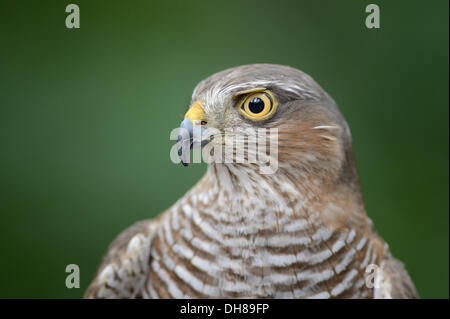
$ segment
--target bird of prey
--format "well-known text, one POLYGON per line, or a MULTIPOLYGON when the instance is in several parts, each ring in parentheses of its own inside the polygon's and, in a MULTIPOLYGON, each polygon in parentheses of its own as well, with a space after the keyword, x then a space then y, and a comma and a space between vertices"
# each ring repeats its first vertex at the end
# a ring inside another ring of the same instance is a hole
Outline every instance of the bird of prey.
POLYGON ((276 171, 263 173, 257 163, 242 161, 213 161, 208 164, 207 172, 199 182, 171 207, 157 218, 138 222, 124 231, 112 242, 95 277, 85 293, 85 298, 414 298, 419 296, 403 265, 392 256, 387 245, 375 230, 372 222, 366 214, 352 148, 352 138, 349 127, 334 101, 310 76, 292 67, 269 64, 254 64, 231 68, 217 73, 201 81, 194 90, 189 109, 181 125, 188 133, 188 144, 193 145, 193 130, 200 127, 204 132, 213 129, 219 134, 200 135, 201 148, 210 145, 225 145, 229 139, 236 146, 247 148, 247 154, 271 156, 264 148, 249 146, 250 129, 277 129, 276 171), (224 138, 228 130, 235 139, 224 138))

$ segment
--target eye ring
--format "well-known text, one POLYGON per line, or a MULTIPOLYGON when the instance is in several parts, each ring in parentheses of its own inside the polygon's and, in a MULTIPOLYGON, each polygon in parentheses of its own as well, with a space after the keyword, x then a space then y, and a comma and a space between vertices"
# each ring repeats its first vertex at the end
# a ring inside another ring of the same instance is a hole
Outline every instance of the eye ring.
POLYGON ((267 90, 258 92, 254 92, 244 97, 240 105, 239 112, 245 117, 251 120, 255 121, 259 121, 267 119, 275 113, 277 105, 276 101, 272 93, 267 90))

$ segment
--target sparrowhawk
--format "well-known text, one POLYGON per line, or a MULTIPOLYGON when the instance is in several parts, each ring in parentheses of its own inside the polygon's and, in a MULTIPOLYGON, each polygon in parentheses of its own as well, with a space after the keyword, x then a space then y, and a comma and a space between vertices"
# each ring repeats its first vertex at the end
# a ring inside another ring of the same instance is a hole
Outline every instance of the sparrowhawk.
MULTIPOLYGON (((200 181, 170 208, 156 218, 139 222, 127 229, 112 242, 94 279, 84 295, 88 298, 336 298, 415 298, 417 293, 402 263, 393 258, 387 245, 374 229, 372 222, 366 215, 353 153, 350 129, 333 99, 308 75, 291 67, 268 64, 255 64, 236 67, 219 72, 200 82, 193 92, 190 107, 181 126, 188 131, 188 142, 192 147, 194 128, 200 128, 204 131, 214 129, 219 134, 201 135, 201 146, 227 144, 226 132, 232 135, 234 145, 246 148, 246 154, 273 156, 264 148, 249 146, 250 129, 277 129, 277 166, 274 172, 262 173, 258 164, 246 161, 213 161, 208 164, 207 172, 200 181)), ((186 153, 180 152, 183 161, 186 165, 186 153)))

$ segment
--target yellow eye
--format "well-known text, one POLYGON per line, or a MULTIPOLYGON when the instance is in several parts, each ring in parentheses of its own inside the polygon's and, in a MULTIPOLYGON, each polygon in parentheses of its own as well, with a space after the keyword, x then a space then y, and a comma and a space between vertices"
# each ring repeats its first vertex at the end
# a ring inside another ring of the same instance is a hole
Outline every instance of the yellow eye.
POLYGON ((274 97, 270 91, 264 90, 266 91, 252 93, 246 96, 243 101, 239 109, 241 114, 248 118, 252 120, 257 121, 263 120, 269 118, 275 111, 277 106, 276 101, 274 97))

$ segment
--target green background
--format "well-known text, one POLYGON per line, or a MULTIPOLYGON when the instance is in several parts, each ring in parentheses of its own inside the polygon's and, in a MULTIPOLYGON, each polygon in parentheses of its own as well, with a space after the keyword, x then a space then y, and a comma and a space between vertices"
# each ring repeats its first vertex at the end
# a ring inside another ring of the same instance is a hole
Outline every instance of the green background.
POLYGON ((381 30, 365 29, 365 7, 369 1, 146 1, 73 1, 81 6, 81 29, 67 29, 65 7, 71 1, 1 1, 0 7, 0 297, 38 297, 79 298, 89 283, 107 246, 116 234, 135 221, 155 216, 168 207, 194 184, 206 170, 203 163, 184 168, 170 162, 169 151, 173 144, 169 139, 169 132, 179 125, 196 83, 212 73, 236 65, 264 62, 290 65, 309 73, 334 97, 352 129, 355 151, 368 213, 395 256, 404 261, 422 297, 449 298, 449 106, 448 1, 374 1, 381 7, 381 30), (79 264, 81 271, 81 290, 65 288, 65 266, 72 263, 79 264))

